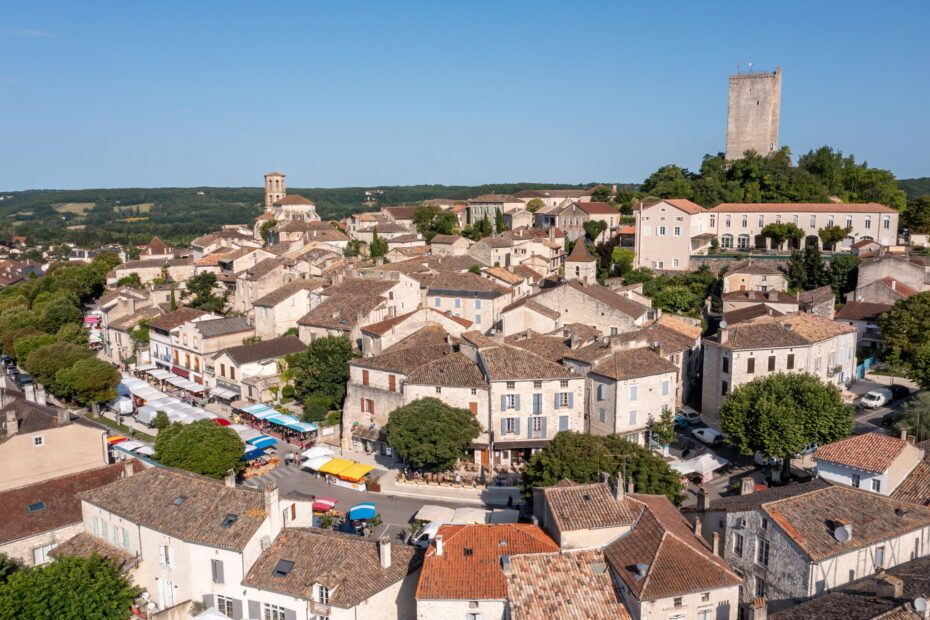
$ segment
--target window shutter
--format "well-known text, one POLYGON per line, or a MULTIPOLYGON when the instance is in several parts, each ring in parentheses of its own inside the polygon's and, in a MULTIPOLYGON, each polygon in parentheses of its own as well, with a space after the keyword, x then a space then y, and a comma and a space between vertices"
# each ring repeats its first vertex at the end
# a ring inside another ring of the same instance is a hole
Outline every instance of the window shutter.
POLYGON ((533 418, 529 418, 528 420, 527 429, 527 438, 532 438, 533 430, 533 418))
POLYGON ((507 418, 501 418, 501 431, 500 431, 502 435, 506 434, 506 428, 507 418))
POLYGON ((167 547, 164 545, 159 545, 160 564, 163 566, 168 566, 168 560, 167 547))
POLYGON ((516 411, 520 411, 521 407, 520 406, 520 395, 518 394, 516 395, 515 396, 515 409, 516 411))
POLYGON ((295 610, 288 609, 284 608, 284 614, 285 620, 296 620, 297 616, 295 610))
POLYGON ((237 619, 243 618, 243 601, 233 598, 232 601, 233 613, 233 617, 237 619))
POLYGON ((507 402, 506 395, 501 395, 501 406, 500 408, 502 412, 506 411, 507 409, 507 402))
POLYGON ((203 597, 203 605, 207 608, 214 607, 214 596, 211 594, 204 594, 203 597))
POLYGON ((542 414, 542 394, 533 394, 533 414, 542 414))
POLYGON ((249 600, 248 603, 248 614, 250 618, 261 618, 261 613, 260 602, 249 600))
POLYGON ((569 392, 568 395, 568 404, 569 408, 573 408, 573 392, 569 392))
POLYGON ((520 418, 516 418, 514 419, 515 427, 515 434, 519 435, 520 431, 520 418))
POLYGON ((222 560, 213 559, 211 560, 212 568, 213 579, 214 583, 220 584, 224 583, 224 568, 222 560))
POLYGON ((565 415, 561 415, 563 416, 559 416, 559 431, 567 431, 569 426, 569 416, 565 415))
POLYGON ((547 432, 547 420, 544 416, 541 420, 541 433, 543 438, 547 438, 548 437, 547 432))
POLYGON ((559 397, 559 393, 556 393, 554 397, 554 408, 559 410, 560 406, 559 397))

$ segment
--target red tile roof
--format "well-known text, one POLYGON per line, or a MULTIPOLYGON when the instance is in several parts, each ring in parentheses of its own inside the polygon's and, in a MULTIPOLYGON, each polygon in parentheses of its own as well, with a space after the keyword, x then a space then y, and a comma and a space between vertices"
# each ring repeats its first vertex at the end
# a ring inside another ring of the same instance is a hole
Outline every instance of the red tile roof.
POLYGON ((890 276, 886 276, 879 281, 884 285, 892 290, 903 298, 907 298, 919 293, 919 291, 908 285, 890 276))
POLYGON ((576 242, 572 251, 566 260, 566 262, 583 262, 587 263, 592 262, 596 262, 596 260, 590 253, 587 248, 583 238, 576 242))
POLYGON ((668 199, 648 199, 634 205, 634 210, 639 210, 650 207, 663 202, 675 207, 684 212, 690 214, 696 214, 705 211, 703 207, 687 199, 674 198, 668 199))
POLYGON ((876 203, 723 203, 709 210, 715 212, 780 212, 867 213, 898 213, 895 209, 876 203))
POLYGON ((302 196, 296 194, 292 194, 286 196, 274 204, 279 205, 313 205, 314 203, 310 200, 302 196))
POLYGON ((446 525, 440 528, 438 534, 443 537, 443 552, 440 557, 434 544, 427 551, 416 593, 416 600, 507 600, 507 582, 501 566, 501 556, 534 553, 550 553, 558 551, 558 546, 539 526, 528 524, 480 524, 476 525, 446 525))
POLYGON ((590 215, 595 214, 600 214, 619 215, 619 211, 608 203, 604 202, 579 202, 576 203, 579 208, 590 215))
POLYGON ((867 433, 862 435, 854 436, 822 446, 813 454, 813 458, 818 461, 826 461, 875 473, 884 473, 909 445, 907 441, 897 437, 892 437, 878 433, 867 433))

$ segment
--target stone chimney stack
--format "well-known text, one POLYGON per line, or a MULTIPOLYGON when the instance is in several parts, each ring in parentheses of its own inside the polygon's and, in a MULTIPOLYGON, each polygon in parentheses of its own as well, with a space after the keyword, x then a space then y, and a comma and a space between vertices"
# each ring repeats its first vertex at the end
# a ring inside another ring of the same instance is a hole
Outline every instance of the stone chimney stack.
POLYGON ((388 569, 391 565, 391 544, 387 536, 380 538, 378 544, 380 564, 382 569, 388 569))
POLYGON ((442 556, 444 551, 443 546, 443 535, 438 535, 434 537, 434 541, 436 552, 435 552, 437 556, 442 556))
POLYGON ((236 488, 236 473, 234 469, 230 469, 225 472, 224 480, 225 486, 231 488, 236 488))
POLYGON ((30 402, 36 402, 36 386, 33 382, 25 385, 23 389, 26 400, 30 402))
POLYGON ((748 609, 747 620, 767 620, 767 604, 764 598, 760 598, 756 598, 749 604, 748 609))
POLYGON ((883 572, 876 576, 876 583, 875 592, 877 596, 884 598, 899 598, 903 597, 903 593, 904 585, 903 580, 896 576, 883 572))
POLYGON ((6 435, 9 436, 15 435, 18 431, 18 421, 15 411, 7 411, 6 414, 5 424, 6 428, 6 435))
POLYGON ((720 552, 720 536, 719 532, 712 532, 712 551, 714 555, 720 555, 719 550, 720 552))
POLYGON ((46 392, 44 386, 38 386, 35 393, 36 403, 43 406, 47 406, 47 397, 46 392))
POLYGON ((131 477, 134 473, 134 459, 128 459, 123 462, 123 477, 126 478, 131 477))
POLYGON ((720 344, 727 344, 729 335, 727 327, 721 327, 719 331, 719 340, 720 344))
POLYGON ((57 411, 57 419, 58 425, 62 426, 70 422, 70 413, 67 409, 63 408, 59 408, 57 411))
POLYGON ((276 483, 272 480, 263 488, 264 505, 265 511, 271 526, 272 538, 277 535, 282 526, 282 517, 280 507, 280 500, 279 491, 276 483))
POLYGON ((625 497, 624 481, 621 473, 617 473, 616 480, 613 486, 613 494, 616 501, 622 501, 625 497))
POLYGON ((747 476, 741 479, 740 495, 748 495, 753 493, 755 486, 755 482, 751 476, 747 476))
POLYGON ((697 515, 695 515, 695 520, 693 526, 693 531, 696 536, 700 537, 702 530, 702 523, 700 517, 697 515))
POLYGON ((902 429, 900 433, 900 438, 905 441, 907 441, 908 437, 907 431, 906 429, 902 429))
POLYGON ((697 511, 707 511, 708 500, 706 492, 703 488, 700 488, 697 495, 697 511))

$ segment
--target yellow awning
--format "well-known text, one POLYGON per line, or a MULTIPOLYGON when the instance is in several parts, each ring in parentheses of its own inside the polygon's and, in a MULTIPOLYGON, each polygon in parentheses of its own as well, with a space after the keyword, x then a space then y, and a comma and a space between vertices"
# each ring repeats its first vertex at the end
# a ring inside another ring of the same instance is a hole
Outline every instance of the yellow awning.
POLYGON ((352 465, 338 473, 338 477, 355 482, 360 481, 368 473, 374 469, 374 467, 358 463, 352 463, 352 465))
POLYGON ((334 458, 318 469, 320 472, 337 475, 348 468, 356 464, 352 461, 341 458, 334 458))

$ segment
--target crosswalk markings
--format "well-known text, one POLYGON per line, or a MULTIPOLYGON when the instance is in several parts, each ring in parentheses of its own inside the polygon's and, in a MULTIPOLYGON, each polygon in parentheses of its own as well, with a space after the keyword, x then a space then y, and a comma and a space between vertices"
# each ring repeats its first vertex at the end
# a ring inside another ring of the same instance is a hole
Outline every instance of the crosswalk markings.
POLYGON ((242 485, 251 488, 258 488, 262 486, 266 483, 273 480, 279 480, 292 474, 297 469, 286 466, 274 469, 264 475, 246 480, 242 485))

